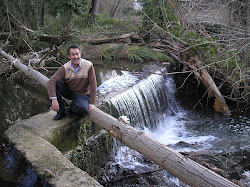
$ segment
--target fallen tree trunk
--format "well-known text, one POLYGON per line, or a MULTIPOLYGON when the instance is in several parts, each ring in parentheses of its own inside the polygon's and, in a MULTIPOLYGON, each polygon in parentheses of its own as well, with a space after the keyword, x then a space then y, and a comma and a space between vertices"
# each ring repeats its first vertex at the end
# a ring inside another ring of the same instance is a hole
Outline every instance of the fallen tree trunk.
MULTIPOLYGON (((166 170, 174 176, 178 178, 191 186, 222 186, 229 187, 238 186, 233 183, 219 175, 195 162, 181 154, 172 150, 165 145, 160 143, 146 135, 142 132, 130 126, 103 112, 97 108, 95 108, 89 112, 87 116, 91 121, 107 131, 111 135, 122 142, 127 146, 137 151, 157 164, 161 167, 166 170)), ((9 55, 0 48, 0 53, 11 61, 16 63, 13 64, 22 71, 24 70, 26 75, 35 79, 46 88, 46 84, 48 80, 48 78, 38 72, 34 70, 29 69, 28 67, 24 68, 20 61, 9 55)))
POLYGON ((48 78, 39 72, 33 69, 28 67, 22 63, 21 63, 19 59, 15 58, 12 56, 8 54, 0 48, 0 54, 6 58, 18 69, 22 71, 25 75, 34 79, 38 82, 43 86, 46 88, 47 88, 47 86, 48 78))
POLYGON ((230 114, 230 111, 226 103, 224 98, 220 92, 218 88, 209 74, 204 67, 203 69, 197 57, 192 57, 188 60, 188 64, 191 69, 195 70, 194 72, 197 77, 201 80, 208 90, 208 93, 209 97, 215 97, 214 105, 213 106, 215 110, 224 114, 230 114))
POLYGON ((108 43, 131 43, 131 40, 138 40, 143 41, 141 37, 137 34, 133 32, 132 33, 126 34, 121 35, 121 36, 106 38, 87 39, 83 39, 80 41, 84 42, 94 45, 108 43))
POLYGON ((83 39, 80 41, 95 45, 100 44, 109 43, 113 42, 111 43, 119 42, 130 43, 130 34, 125 34, 123 35, 118 37, 106 38, 89 39, 83 39))
POLYGON ((115 118, 103 112, 96 108, 94 108, 88 115, 89 119, 93 122, 101 127, 114 137, 119 140, 127 146, 137 151, 173 175, 191 186, 198 186, 196 187, 205 186, 225 186, 223 187, 238 186, 219 175, 197 163, 181 154, 172 150, 165 145, 160 143, 146 135, 142 132, 126 124, 121 122, 115 118))

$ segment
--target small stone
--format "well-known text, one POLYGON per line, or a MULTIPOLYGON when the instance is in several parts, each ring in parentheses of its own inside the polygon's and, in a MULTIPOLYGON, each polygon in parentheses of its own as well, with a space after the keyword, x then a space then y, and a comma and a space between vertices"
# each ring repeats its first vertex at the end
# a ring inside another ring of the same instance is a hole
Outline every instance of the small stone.
POLYGON ((82 150, 81 146, 77 146, 76 149, 76 151, 81 152, 82 150))
POLYGON ((84 177, 83 177, 78 180, 82 183, 87 182, 87 179, 84 177))

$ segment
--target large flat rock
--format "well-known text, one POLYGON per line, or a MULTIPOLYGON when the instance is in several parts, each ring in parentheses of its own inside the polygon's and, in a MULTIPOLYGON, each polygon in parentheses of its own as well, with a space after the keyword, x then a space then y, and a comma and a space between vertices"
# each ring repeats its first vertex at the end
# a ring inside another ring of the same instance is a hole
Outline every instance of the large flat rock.
POLYGON ((6 131, 5 135, 9 142, 14 145, 17 150, 32 166, 34 170, 44 181, 50 185, 62 187, 65 186, 73 187, 74 186, 101 186, 95 179, 91 177, 85 172, 74 166, 55 146, 50 143, 54 137, 59 135, 57 134, 76 124, 82 117, 75 115, 70 116, 58 121, 54 121, 53 117, 55 114, 54 110, 49 112, 42 114, 37 115, 25 120, 21 121, 6 131))

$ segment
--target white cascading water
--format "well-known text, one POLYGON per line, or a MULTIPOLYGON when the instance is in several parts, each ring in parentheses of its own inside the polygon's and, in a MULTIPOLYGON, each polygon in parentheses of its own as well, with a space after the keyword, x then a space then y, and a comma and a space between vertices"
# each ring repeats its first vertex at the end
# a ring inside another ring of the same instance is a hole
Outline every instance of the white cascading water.
MULTIPOLYGON (((174 145, 179 142, 185 142, 194 145, 195 148, 186 147, 188 148, 174 148, 178 151, 197 151, 203 149, 208 149, 210 145, 210 142, 217 138, 209 135, 205 136, 194 135, 185 129, 185 125, 188 121, 188 116, 186 116, 186 112, 181 108, 176 100, 175 95, 176 89, 174 79, 170 76, 153 74, 147 78, 142 80, 124 92, 110 99, 109 103, 111 111, 111 114, 117 117, 124 115, 128 117, 132 126, 142 131, 151 137, 167 145, 174 145)), ((120 145, 119 141, 114 140, 114 149, 113 151, 115 156, 113 165, 118 165, 122 168, 134 169, 140 167, 150 167, 143 160, 141 155, 135 151, 123 145, 120 145)), ((177 186, 179 182, 178 179, 174 179, 177 186)))
POLYGON ((178 106, 174 96, 175 92, 175 88, 174 86, 173 79, 160 75, 154 74, 145 79, 142 80, 131 88, 122 93, 115 97, 110 100, 110 106, 115 109, 119 116, 126 115, 130 119, 131 123, 134 127, 154 129, 158 123, 162 122, 166 115, 174 114, 178 112, 178 106), (167 90, 165 85, 172 85, 167 87, 167 90))

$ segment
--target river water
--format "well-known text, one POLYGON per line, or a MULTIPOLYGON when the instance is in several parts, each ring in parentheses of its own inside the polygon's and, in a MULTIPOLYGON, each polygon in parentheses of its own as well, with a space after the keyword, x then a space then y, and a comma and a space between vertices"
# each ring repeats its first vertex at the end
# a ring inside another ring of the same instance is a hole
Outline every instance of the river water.
MULTIPOLYGON (((127 116, 135 127, 141 130, 153 138, 180 152, 201 151, 205 151, 214 153, 231 152, 244 149, 249 151, 250 118, 249 114, 245 110, 234 112, 229 116, 224 116, 213 111, 193 110, 186 105, 180 104, 179 99, 176 98, 176 91, 174 79, 168 76, 152 75, 146 79, 141 80, 145 75, 133 75, 128 72, 123 71, 103 70, 96 69, 96 73, 99 87, 98 92, 100 97, 110 93, 120 91, 126 87, 132 87, 117 97, 112 97, 109 102, 112 109, 111 113, 117 117, 123 115, 127 116), (130 85, 139 82, 134 87, 130 85)), ((42 182, 38 180, 28 164, 23 164, 23 161, 8 144, 4 141, 3 132, 18 121, 49 110, 50 103, 47 97, 47 92, 36 83, 29 84, 19 83, 17 80, 10 83, 0 78, 0 95, 1 99, 0 126, 1 139, 0 152, 0 186, 42 186, 42 182)), ((113 150, 114 157, 112 165, 114 173, 125 169, 137 171, 148 171, 158 168, 144 158, 138 153, 124 146, 116 145, 113 150)), ((157 185, 163 185, 186 186, 182 182, 163 171, 157 185)))
POLYGON ((6 130, 20 120, 25 119, 48 110, 49 106, 49 102, 46 94, 46 90, 42 89, 40 85, 30 80, 28 85, 23 83, 24 80, 16 81, 11 81, 0 78, 0 106, 1 110, 0 115, 0 186, 8 186, 25 185, 34 184, 37 178, 36 176, 30 168, 30 167, 25 164, 24 163, 23 159, 19 157, 17 153, 6 143, 4 139, 3 134, 6 130))
MULTIPOLYGON (((146 79, 142 80, 130 89, 109 100, 112 115, 116 117, 126 115, 130 120, 132 125, 136 128, 141 130, 151 137, 179 152, 191 152, 211 154, 219 154, 236 152, 240 150, 246 150, 250 151, 250 115, 246 110, 238 111, 229 116, 225 116, 212 110, 193 110, 186 106, 181 105, 176 98, 176 88, 174 79, 170 76, 152 75, 146 79)), ((122 172, 126 172, 134 175, 140 173, 147 171, 152 171, 158 167, 149 162, 145 162, 145 158, 137 152, 119 144, 119 142, 115 141, 115 145, 113 149, 114 158, 113 163, 113 173, 118 173, 123 176, 122 172)), ((177 179, 173 177, 166 172, 161 172, 161 179, 156 179, 158 185, 169 186, 186 186, 177 179)), ((249 170, 249 152, 247 158, 248 166, 241 174, 243 183, 250 185, 249 170)), ((155 185, 152 178, 145 184, 145 179, 140 181, 140 185, 155 185)), ((189 98, 190 101, 194 98, 189 98)))

